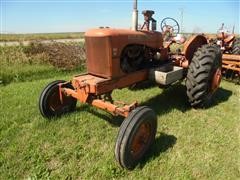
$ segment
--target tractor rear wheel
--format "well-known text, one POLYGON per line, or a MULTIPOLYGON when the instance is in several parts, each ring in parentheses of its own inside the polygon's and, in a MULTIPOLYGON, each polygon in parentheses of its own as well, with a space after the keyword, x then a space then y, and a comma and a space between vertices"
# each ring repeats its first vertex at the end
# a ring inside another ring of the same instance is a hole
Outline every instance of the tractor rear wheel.
POLYGON ((222 59, 221 50, 217 46, 211 45, 204 45, 196 51, 192 60, 189 66, 189 67, 186 80, 187 94, 189 101, 192 106, 197 108, 207 106, 211 101, 213 95, 219 86, 221 79, 221 71, 222 59))
POLYGON ((145 106, 141 106, 143 107, 139 107, 132 111, 129 115, 124 121, 121 126, 118 134, 116 143, 115 148, 115 157, 116 159, 122 167, 130 170, 134 168, 138 163, 147 151, 151 145, 154 141, 156 133, 157 127, 157 118, 153 110, 145 106))
POLYGON ((233 43, 232 48, 232 54, 240 55, 240 38, 236 38, 233 43))
MULTIPOLYGON (((47 85, 43 90, 40 96, 39 101, 39 109, 43 117, 50 119, 51 118, 62 115, 75 109, 77 100, 74 98, 70 96, 67 96, 62 93, 62 102, 60 99, 59 85, 60 83, 65 83, 65 81, 61 80, 56 80, 47 85)), ((64 85, 64 87, 73 89, 72 85, 69 83, 65 84, 64 85)))

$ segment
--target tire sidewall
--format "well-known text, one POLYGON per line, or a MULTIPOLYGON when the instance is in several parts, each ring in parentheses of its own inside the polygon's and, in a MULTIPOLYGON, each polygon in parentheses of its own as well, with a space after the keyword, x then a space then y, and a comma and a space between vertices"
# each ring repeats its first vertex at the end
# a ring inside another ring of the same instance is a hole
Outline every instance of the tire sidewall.
MULTIPOLYGON (((50 83, 45 87, 40 96, 39 101, 39 108, 42 115, 47 118, 52 118, 52 117, 61 115, 63 113, 57 113, 50 108, 48 104, 49 99, 53 93, 60 90, 57 90, 58 86, 58 84, 67 82, 63 80, 57 80, 50 83)), ((68 111, 70 111, 74 109, 76 105, 76 99, 73 98, 73 100, 69 106, 68 109, 68 111)), ((69 84, 67 84, 66 87, 71 88, 73 87, 69 84)))
POLYGON ((240 38, 235 38, 233 42, 232 47, 231 53, 236 55, 240 55, 240 38))
POLYGON ((125 122, 129 125, 127 127, 126 124, 121 124, 123 125, 119 128, 125 128, 124 133, 122 133, 122 138, 120 142, 120 146, 117 147, 120 148, 118 153, 120 153, 119 156, 120 164, 125 167, 129 169, 133 169, 144 155, 146 153, 150 146, 153 142, 155 138, 157 127, 157 119, 155 114, 151 109, 147 108, 144 108, 139 111, 135 111, 133 116, 130 119, 126 118, 125 122), (150 135, 148 143, 147 141, 146 149, 142 151, 140 155, 139 155, 136 160, 131 153, 131 146, 134 138, 142 123, 148 123, 150 126, 150 135))
POLYGON ((213 79, 217 69, 221 68, 222 64, 222 55, 221 50, 218 46, 214 45, 208 45, 206 44, 201 47, 196 51, 192 60, 190 64, 188 72, 186 81, 187 89, 187 94, 189 98, 189 101, 193 107, 205 107, 209 106, 215 91, 211 90, 213 79), (203 94, 199 97, 195 95, 201 93, 203 94))
POLYGON ((55 81, 54 81, 48 84, 43 90, 40 96, 39 101, 39 108, 42 115, 43 116, 47 118, 52 116, 53 115, 52 111, 48 108, 47 101, 48 98, 46 97, 49 97, 49 93, 50 95, 53 88, 54 87, 58 84, 60 83, 64 83, 66 81, 61 80, 57 80, 55 81))

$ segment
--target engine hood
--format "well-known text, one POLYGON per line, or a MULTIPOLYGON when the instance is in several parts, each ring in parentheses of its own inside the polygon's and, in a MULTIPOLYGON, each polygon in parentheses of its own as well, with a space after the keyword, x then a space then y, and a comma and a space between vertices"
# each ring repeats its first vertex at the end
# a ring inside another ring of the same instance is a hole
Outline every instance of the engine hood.
POLYGON ((153 36, 158 36, 162 37, 162 35, 161 33, 156 31, 152 32, 146 31, 136 31, 125 29, 120 29, 104 28, 100 28, 98 29, 91 29, 89 30, 85 33, 85 37, 99 37, 116 36, 146 36, 146 38, 153 36))

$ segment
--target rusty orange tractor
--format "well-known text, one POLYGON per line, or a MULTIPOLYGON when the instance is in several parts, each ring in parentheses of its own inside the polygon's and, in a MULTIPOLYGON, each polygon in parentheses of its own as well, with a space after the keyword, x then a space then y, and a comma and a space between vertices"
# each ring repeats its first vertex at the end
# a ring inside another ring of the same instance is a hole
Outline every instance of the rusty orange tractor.
POLYGON ((237 38, 234 33, 234 26, 232 32, 233 33, 229 33, 225 27, 223 22, 222 25, 219 29, 217 33, 216 39, 209 40, 218 45, 219 45, 224 54, 231 54, 240 55, 240 38, 237 38))
MULTIPOLYGON (((49 119, 75 110, 77 100, 107 111, 115 115, 125 117, 118 134, 115 149, 115 156, 120 165, 127 169, 133 169, 141 159, 154 141, 157 128, 157 117, 153 110, 146 106, 139 106, 137 102, 129 104, 121 103, 114 101, 111 96, 113 90, 127 87, 145 81, 152 81, 159 85, 170 85, 182 79, 186 78, 187 95, 189 99, 190 104, 195 107, 202 107, 209 103, 213 95, 216 91, 221 81, 221 54, 220 49, 208 44, 207 39, 203 36, 199 35, 192 37, 189 41, 185 42, 184 51, 177 54, 170 53, 169 46, 173 43, 184 43, 179 36, 167 38, 169 40, 163 43, 164 33, 156 31, 156 22, 153 18, 154 11, 147 10, 143 12, 145 22, 141 29, 138 29, 137 19, 138 19, 137 3, 135 0, 134 5, 132 30, 104 28, 94 29, 90 30, 85 33, 85 37, 87 61, 87 73, 74 76, 71 81, 67 82, 60 80, 52 82, 45 87, 40 96, 39 103, 40 112, 44 117, 49 119)), ((164 29, 173 34, 177 31, 173 26, 163 23, 164 29)))
POLYGON ((229 33, 225 27, 224 29, 224 22, 218 31, 216 39, 211 39, 209 40, 211 44, 212 43, 217 44, 220 48, 223 54, 222 60, 223 58, 222 64, 223 72, 226 78, 229 79, 233 79, 231 80, 237 79, 234 77, 238 77, 239 81, 240 75, 240 38, 237 38, 235 34, 234 33, 234 26, 232 32, 233 33, 229 33))

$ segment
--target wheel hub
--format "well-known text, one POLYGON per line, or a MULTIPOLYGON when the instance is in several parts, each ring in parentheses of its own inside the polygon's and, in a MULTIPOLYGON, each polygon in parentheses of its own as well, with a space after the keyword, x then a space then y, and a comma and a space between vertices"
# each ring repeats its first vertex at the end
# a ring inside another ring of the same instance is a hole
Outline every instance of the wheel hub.
POLYGON ((213 76, 212 84, 211 85, 211 91, 213 92, 217 90, 220 84, 222 75, 221 68, 218 68, 215 72, 213 76))
POLYGON ((49 102, 49 107, 54 111, 55 111, 60 108, 62 104, 61 103, 59 99, 59 93, 55 92, 56 93, 52 93, 54 94, 50 97, 49 102))
POLYGON ((56 90, 56 93, 55 91, 49 99, 49 104, 48 104, 51 110, 57 113, 59 112, 57 111, 61 112, 59 113, 64 112, 68 110, 69 109, 65 109, 69 107, 66 106, 71 103, 71 101, 70 97, 68 97, 63 94, 62 97, 62 103, 59 96, 59 94, 56 90))
POLYGON ((138 131, 133 139, 131 147, 131 152, 133 156, 133 157, 137 159, 137 158, 142 155, 141 154, 148 145, 148 143, 150 138, 151 132, 150 134, 151 130, 150 125, 148 123, 144 123, 139 127, 138 131))

